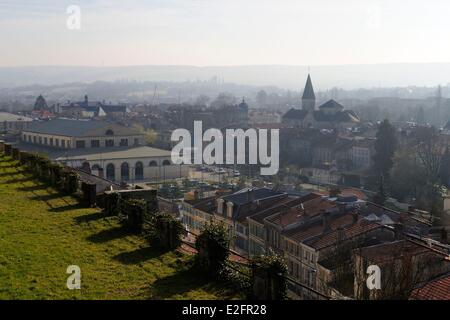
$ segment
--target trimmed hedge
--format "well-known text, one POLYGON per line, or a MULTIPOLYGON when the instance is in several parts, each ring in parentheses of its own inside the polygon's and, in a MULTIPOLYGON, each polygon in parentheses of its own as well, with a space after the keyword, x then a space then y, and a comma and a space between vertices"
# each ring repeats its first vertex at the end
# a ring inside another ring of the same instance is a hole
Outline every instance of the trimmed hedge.
POLYGON ((157 213, 159 214, 152 215, 150 221, 151 221, 145 231, 147 239, 149 240, 151 244, 156 244, 166 249, 170 250, 174 250, 181 246, 182 242, 182 238, 185 232, 183 225, 180 221, 174 218, 171 214, 167 213, 157 213))
POLYGON ((107 216, 119 216, 119 215, 121 211, 120 203, 121 201, 121 197, 119 193, 117 192, 109 192, 111 193, 106 193, 103 195, 104 201, 103 199, 104 205, 104 211, 107 216))
POLYGON ((272 253, 272 254, 262 256, 254 258, 251 262, 252 272, 252 298, 263 300, 282 300, 286 299, 287 293, 287 267, 283 259, 278 255, 272 253))
POLYGON ((79 179, 78 174, 70 170, 64 169, 66 170, 62 170, 62 178, 61 176, 62 184, 62 191, 68 194, 74 194, 78 189, 78 181, 79 179))
POLYGON ((120 211, 119 218, 122 224, 132 230, 137 232, 141 232, 145 223, 149 221, 147 210, 147 205, 144 200, 136 199, 129 199, 121 201, 120 205, 121 209, 120 211))
POLYGON ((201 234, 197 237, 195 245, 198 251, 197 260, 197 265, 210 276, 218 276, 224 267, 229 255, 229 237, 227 228, 223 224, 219 224, 212 222, 206 224, 201 234))
POLYGON ((82 192, 83 196, 83 200, 84 204, 88 207, 95 207, 96 205, 96 184, 82 182, 81 187, 82 192))

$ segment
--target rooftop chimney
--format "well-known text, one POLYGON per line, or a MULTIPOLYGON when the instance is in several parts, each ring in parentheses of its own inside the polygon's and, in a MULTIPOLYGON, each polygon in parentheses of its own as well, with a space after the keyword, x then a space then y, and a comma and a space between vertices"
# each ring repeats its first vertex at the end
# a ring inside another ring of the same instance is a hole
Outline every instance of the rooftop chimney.
POLYGON ((224 200, 222 199, 218 199, 217 202, 217 210, 218 214, 223 214, 223 210, 224 200))
POLYGON ((247 194, 247 202, 251 202, 254 201, 255 198, 254 191, 253 189, 248 189, 247 194))
POLYGON ((448 243, 448 232, 445 228, 444 226, 441 230, 441 243, 446 244, 448 243))
POLYGON ((232 219, 233 215, 233 203, 231 202, 227 202, 227 217, 231 219, 232 219))
POLYGON ((342 242, 345 238, 345 231, 343 227, 341 225, 338 229, 338 235, 337 233, 338 242, 342 242))
POLYGON ((323 227, 324 227, 323 231, 324 233, 329 231, 331 230, 330 221, 330 213, 324 210, 322 210, 322 215, 323 227))
POLYGON ((352 220, 353 224, 357 223, 358 221, 359 216, 357 212, 355 211, 353 212, 352 213, 352 220))
POLYGON ((394 225, 394 229, 395 237, 396 240, 400 240, 403 239, 403 224, 399 223, 398 223, 394 225))

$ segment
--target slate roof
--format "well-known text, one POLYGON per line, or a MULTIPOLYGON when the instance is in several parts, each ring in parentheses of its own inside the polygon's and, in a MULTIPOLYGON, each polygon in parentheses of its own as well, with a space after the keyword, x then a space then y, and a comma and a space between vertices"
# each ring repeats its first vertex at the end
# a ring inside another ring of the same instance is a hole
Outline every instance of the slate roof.
POLYGON ((319 109, 332 109, 336 108, 342 110, 345 108, 340 104, 334 100, 332 99, 330 100, 329 100, 320 106, 319 105, 319 109))
POLYGON ((60 161, 73 160, 85 160, 90 161, 103 160, 126 159, 160 157, 171 157, 171 151, 167 150, 159 149, 146 146, 140 146, 138 147, 134 147, 126 148, 122 147, 118 148, 92 148, 78 149, 65 156, 55 159, 60 161), (81 154, 74 154, 79 153, 81 154))
POLYGON ((233 207, 233 220, 242 221, 248 217, 261 211, 271 207, 277 204, 278 202, 287 197, 287 194, 276 191, 266 188, 245 188, 235 193, 221 198, 227 202, 232 202, 234 206, 233 207))
POLYGON ((249 202, 249 196, 251 196, 251 199, 255 201, 265 198, 283 194, 268 188, 245 188, 230 195, 224 196, 223 199, 228 202, 232 202, 235 205, 242 205, 249 202))
POLYGON ((81 120, 63 119, 55 119, 51 120, 38 122, 36 121, 30 124, 25 131, 30 132, 66 136, 73 136, 77 137, 86 136, 90 136, 95 131, 103 130, 105 131, 111 127, 117 136, 116 130, 121 130, 120 135, 137 135, 141 134, 137 130, 111 123, 102 121, 81 120))
MULTIPOLYGON (((326 114, 323 110, 329 108, 331 108, 330 105, 325 106, 328 102, 323 105, 319 107, 321 110, 317 110, 313 112, 313 116, 316 121, 321 122, 360 122, 359 117, 351 110, 346 110, 338 111, 332 114, 326 114)), ((283 115, 283 119, 303 120, 309 112, 305 110, 292 108, 283 115)))
POLYGON ((304 110, 291 108, 291 109, 286 112, 283 116, 284 119, 294 119, 303 120, 308 112, 309 111, 304 110))
POLYGON ((308 75, 305 87, 303 92, 302 99, 315 99, 315 95, 311 79, 310 74, 308 74, 308 75))

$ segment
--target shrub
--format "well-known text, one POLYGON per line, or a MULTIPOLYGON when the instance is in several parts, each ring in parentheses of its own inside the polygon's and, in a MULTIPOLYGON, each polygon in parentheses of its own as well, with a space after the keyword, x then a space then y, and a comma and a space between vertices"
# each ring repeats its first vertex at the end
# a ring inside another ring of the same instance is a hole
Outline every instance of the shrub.
POLYGON ((55 163, 51 163, 50 166, 49 170, 50 174, 50 179, 53 186, 60 186, 61 184, 63 168, 60 164, 55 163))
POLYGON ((83 198, 83 201, 87 207, 95 207, 96 203, 96 184, 84 182, 82 182, 81 186, 83 198))
POLYGON ((257 257, 251 261, 252 271, 252 292, 254 298, 265 300, 282 300, 286 298, 287 292, 287 267, 282 257, 272 253, 270 254, 257 257))
POLYGON ((167 213, 159 213, 151 217, 150 222, 145 230, 146 236, 150 242, 150 243, 159 245, 164 248, 170 250, 176 249, 181 245, 183 236, 185 231, 181 221, 174 218, 171 214, 167 213))
POLYGON ((120 205, 121 199, 120 194, 117 192, 112 192, 108 193, 105 193, 104 198, 104 212, 109 216, 119 216, 119 215, 121 211, 120 205))
POLYGON ((125 200, 121 202, 121 208, 119 218, 122 224, 126 226, 132 230, 138 232, 142 232, 143 228, 145 222, 148 221, 147 210, 147 205, 144 200, 136 199, 128 199, 130 200, 125 200))
POLYGON ((64 170, 60 173, 62 173, 62 191, 68 194, 72 194, 78 191, 78 175, 74 172, 70 170, 64 170))
POLYGON ((228 230, 223 224, 219 224, 212 222, 206 224, 204 229, 201 234, 197 238, 196 243, 196 247, 198 251, 197 260, 198 266, 210 275, 215 276, 219 274, 223 268, 226 261, 227 261, 229 254, 229 241, 228 230))

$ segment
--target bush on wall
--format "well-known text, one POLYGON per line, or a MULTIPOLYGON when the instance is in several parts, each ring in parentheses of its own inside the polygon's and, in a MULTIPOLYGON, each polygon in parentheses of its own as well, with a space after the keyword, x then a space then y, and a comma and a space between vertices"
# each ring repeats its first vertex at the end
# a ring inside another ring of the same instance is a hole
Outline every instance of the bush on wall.
POLYGON ((180 221, 174 218, 171 214, 167 213, 159 213, 151 216, 150 222, 145 230, 146 236, 150 243, 159 245, 166 249, 171 250, 177 249, 181 245, 183 236, 185 232, 183 225, 180 221))
POLYGON ((228 231, 225 225, 212 222, 208 222, 205 226, 201 234, 198 236, 195 244, 198 251, 197 259, 197 263, 201 269, 202 269, 210 275, 215 276, 219 274, 223 268, 226 261, 227 261, 229 254, 229 238, 228 231))

